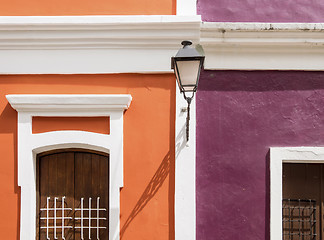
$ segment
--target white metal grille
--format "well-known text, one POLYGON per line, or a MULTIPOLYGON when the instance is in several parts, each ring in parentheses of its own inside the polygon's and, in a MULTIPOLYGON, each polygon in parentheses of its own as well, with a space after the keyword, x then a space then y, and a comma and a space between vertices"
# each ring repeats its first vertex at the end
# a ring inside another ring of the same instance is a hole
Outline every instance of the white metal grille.
POLYGON ((73 228, 73 226, 67 226, 65 225, 66 219, 72 219, 72 217, 68 217, 65 215, 65 211, 69 211, 73 210, 70 208, 66 208, 65 205, 65 195, 61 200, 61 207, 57 207, 59 197, 54 197, 54 206, 50 208, 50 201, 51 197, 47 197, 46 206, 46 208, 41 208, 40 211, 46 211, 46 217, 40 217, 41 220, 46 220, 46 226, 42 226, 39 228, 44 229, 46 229, 46 235, 47 239, 50 239, 49 232, 50 229, 53 229, 54 239, 58 239, 57 233, 57 229, 61 229, 62 239, 65 239, 64 230, 66 228, 73 228), (61 213, 61 217, 57 215, 58 211, 62 212, 61 213), (54 217, 50 217, 50 213, 52 210, 53 216, 54 217), (52 224, 54 225, 50 225, 50 221, 52 224), (61 224, 57 223, 61 222, 61 224))
POLYGON ((106 218, 102 217, 100 217, 100 211, 106 211, 108 210, 104 208, 100 208, 100 197, 97 197, 97 199, 96 208, 92 208, 92 198, 88 198, 88 208, 84 208, 84 198, 81 198, 81 208, 77 208, 74 210, 79 211, 80 211, 81 215, 81 217, 75 217, 76 220, 80 220, 80 226, 75 226, 75 228, 77 228, 81 230, 81 239, 83 240, 84 238, 84 230, 88 230, 88 235, 90 240, 91 238, 91 229, 95 229, 97 237, 97 240, 99 240, 100 233, 100 229, 106 229, 106 227, 102 226, 100 226, 100 220, 107 220, 106 218), (96 223, 94 227, 91 224, 93 219, 96 223), (88 217, 85 217, 83 213, 88 212, 88 217), (84 224, 85 219, 86 221, 87 219, 88 225, 84 224), (95 214, 91 213, 94 212, 95 214))
MULTIPOLYGON (((61 229, 61 238, 65 240, 64 229, 68 228, 72 229, 73 226, 66 225, 68 220, 72 220, 72 217, 67 217, 65 211, 70 211, 73 209, 66 207, 65 196, 61 200, 61 207, 57 207, 58 202, 60 198, 58 197, 54 197, 54 203, 52 207, 50 207, 50 203, 51 197, 47 197, 46 208, 41 208, 40 211, 46 211, 46 217, 40 217, 40 219, 46 221, 46 226, 40 226, 41 229, 46 229, 46 235, 47 239, 51 239, 50 233, 50 229, 53 229, 53 235, 54 239, 58 239, 58 235, 57 230, 61 229)), ((81 208, 75 208, 76 213, 80 210, 80 217, 74 217, 75 220, 79 220, 80 224, 74 223, 80 226, 74 226, 74 229, 80 229, 81 235, 81 240, 84 240, 84 231, 88 231, 89 240, 91 237, 91 233, 92 229, 96 231, 96 239, 100 240, 100 229, 106 229, 106 226, 100 226, 100 222, 107 220, 105 217, 100 217, 100 211, 107 211, 107 208, 100 208, 100 197, 97 197, 96 202, 96 207, 92 208, 92 198, 88 198, 88 208, 84 207, 84 198, 81 198, 81 208), (84 216, 86 212, 88 216, 84 216), (91 222, 95 222, 94 226, 91 222)))

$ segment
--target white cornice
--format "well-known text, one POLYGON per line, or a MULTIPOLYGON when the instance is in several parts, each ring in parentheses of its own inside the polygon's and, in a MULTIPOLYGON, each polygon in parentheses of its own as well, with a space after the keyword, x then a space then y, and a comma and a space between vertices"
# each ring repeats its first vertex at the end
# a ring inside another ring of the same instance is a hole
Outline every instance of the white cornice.
POLYGON ((180 42, 184 39, 192 39, 197 41, 199 37, 200 20, 200 16, 174 16, 169 16, 68 16, 46 17, 35 16, 23 17, 0 17, 0 49, 12 50, 27 49, 37 49, 41 50, 48 49, 73 49, 106 48, 110 49, 123 48, 153 48, 157 49, 166 48, 178 48, 180 42))
POLYGON ((125 94, 57 94, 19 94, 15 95, 6 95, 6 97, 12 107, 19 112, 41 112, 45 111, 47 112, 66 111, 71 112, 72 110, 76 112, 83 112, 81 111, 94 112, 92 111, 98 112, 102 111, 104 112, 118 110, 123 110, 128 109, 132 99, 131 95, 125 94))
POLYGON ((324 49, 324 24, 320 23, 273 23, 202 23, 200 42, 205 50, 206 56, 205 69, 248 70, 324 70, 324 63, 323 59, 324 49))
POLYGON ((170 59, 180 47, 180 42, 185 39, 189 39, 203 46, 206 55, 205 69, 226 70, 324 70, 324 23, 215 23, 207 22, 202 24, 200 16, 195 15, 189 16, 171 15, 169 16, 76 16, 42 17, 33 16, 17 17, 0 17, 0 74, 89 74, 112 73, 156 73, 171 72, 170 59))
POLYGON ((60 73, 64 74, 85 73, 113 73, 136 72, 148 73, 155 72, 171 72, 170 65, 170 57, 176 53, 183 39, 189 39, 199 43, 201 16, 171 16, 67 16, 45 17, 38 16, 12 17, 0 17, 0 74, 51 74, 60 73))

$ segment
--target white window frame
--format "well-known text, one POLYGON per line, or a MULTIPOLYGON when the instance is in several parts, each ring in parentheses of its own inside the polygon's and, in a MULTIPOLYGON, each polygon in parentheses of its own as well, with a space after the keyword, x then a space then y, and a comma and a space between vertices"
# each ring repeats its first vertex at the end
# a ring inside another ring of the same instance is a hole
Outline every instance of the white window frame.
POLYGON ((324 147, 274 147, 270 149, 270 240, 278 240, 282 239, 282 169, 283 163, 324 163, 324 147))
POLYGON ((119 192, 123 184, 123 111, 128 108, 132 99, 131 95, 111 95, 107 94, 97 95, 71 95, 67 94, 61 95, 32 95, 8 95, 6 96, 10 104, 18 113, 18 184, 21 188, 20 240, 26 240, 35 239, 36 235, 36 155, 42 152, 56 149, 71 148, 82 148, 104 152, 110 154, 109 167, 109 240, 119 240, 120 218, 120 209, 119 192), (110 117, 110 135, 81 131, 57 131, 34 134, 32 132, 32 116, 62 116, 76 117, 105 116, 110 117))

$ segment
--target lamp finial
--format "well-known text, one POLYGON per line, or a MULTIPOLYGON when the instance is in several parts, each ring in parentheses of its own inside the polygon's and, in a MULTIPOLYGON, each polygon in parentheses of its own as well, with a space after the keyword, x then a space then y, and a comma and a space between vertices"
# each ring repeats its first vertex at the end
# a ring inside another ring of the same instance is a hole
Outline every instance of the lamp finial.
POLYGON ((185 40, 180 43, 184 46, 184 47, 192 45, 192 41, 188 40, 185 40))

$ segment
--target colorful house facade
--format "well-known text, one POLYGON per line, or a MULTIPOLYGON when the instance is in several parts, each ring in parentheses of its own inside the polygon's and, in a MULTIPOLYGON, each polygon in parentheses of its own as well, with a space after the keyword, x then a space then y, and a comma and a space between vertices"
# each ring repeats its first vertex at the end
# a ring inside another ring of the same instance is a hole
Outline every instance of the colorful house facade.
POLYGON ((197 216, 197 239, 227 239, 263 239, 267 240, 290 239, 322 239, 321 187, 323 155, 323 71, 323 53, 322 40, 323 4, 319 1, 219 1, 199 0, 197 9, 203 20, 200 42, 203 46, 206 54, 206 69, 201 76, 197 96, 197 166, 196 170, 197 216))
POLYGON ((1 136, 3 160, 1 177, 3 194, 1 211, 3 218, 0 231, 4 239, 92 239, 175 239, 176 234, 195 236, 195 184, 194 172, 189 176, 182 174, 186 172, 181 166, 181 175, 176 184, 175 159, 184 158, 178 164, 195 164, 194 156, 184 163, 186 157, 192 150, 181 151, 185 146, 182 128, 186 116, 176 117, 176 111, 180 112, 181 105, 176 104, 176 82, 170 67, 170 59, 177 51, 183 38, 191 39, 198 43, 201 18, 195 13, 195 9, 182 2, 168 1, 70 2, 3 2, 0 12, 1 38, 1 136), (192 217, 180 213, 175 220, 176 188, 180 189, 177 204, 192 217), (187 16, 176 15, 177 4, 187 5, 182 11, 194 11, 187 16), (182 232, 176 230, 177 221, 192 230, 182 232), (189 184, 187 189, 175 187, 189 184))
MULTIPOLYGON (((37 0, 19 1, 3 1, 0 10, 0 110, 1 171, 0 230, 3 239, 96 239, 123 240, 265 239, 284 239, 287 231, 286 220, 282 200, 287 196, 282 191, 296 185, 292 167, 320 169, 324 162, 323 139, 323 86, 322 34, 321 2, 278 3, 273 1, 267 3, 200 0, 126 1, 64 1, 46 2, 37 0), (177 86, 170 61, 180 47, 181 40, 188 40, 201 45, 205 53, 205 68, 200 77, 198 91, 191 107, 190 140, 186 141, 186 103, 177 86)), ((317 207, 316 214, 308 212, 309 226, 298 233, 313 237, 321 226, 310 218, 320 216, 318 192, 316 188, 309 196, 298 196, 288 189, 287 198, 312 200, 312 209, 317 207)), ((314 171, 307 178, 321 179, 323 173, 314 171)))

